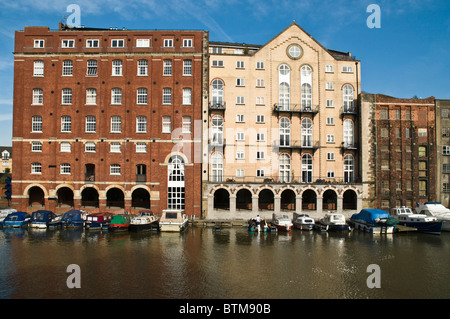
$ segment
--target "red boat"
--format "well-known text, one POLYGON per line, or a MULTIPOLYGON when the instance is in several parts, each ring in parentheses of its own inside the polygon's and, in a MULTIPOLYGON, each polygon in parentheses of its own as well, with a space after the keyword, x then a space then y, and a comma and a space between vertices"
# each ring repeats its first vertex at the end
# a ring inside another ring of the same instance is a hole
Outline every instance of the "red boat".
POLYGON ((86 228, 93 229, 108 229, 111 222, 111 221, 113 214, 108 212, 101 212, 99 213, 95 213, 87 215, 86 222, 86 228))

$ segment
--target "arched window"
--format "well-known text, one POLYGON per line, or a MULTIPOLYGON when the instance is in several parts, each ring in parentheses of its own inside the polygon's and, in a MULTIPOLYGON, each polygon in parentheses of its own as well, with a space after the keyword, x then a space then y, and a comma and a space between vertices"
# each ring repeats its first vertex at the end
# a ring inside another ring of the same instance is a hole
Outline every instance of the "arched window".
POLYGON ((169 161, 168 170, 168 210, 184 210, 185 206, 185 165, 184 161, 180 156, 176 155, 171 157, 169 161))
POLYGON ((301 165, 302 173, 302 182, 305 183, 312 183, 313 163, 312 156, 309 154, 304 154, 302 157, 301 165))
POLYGON ((350 147, 354 145, 354 125, 352 120, 348 119, 345 119, 343 125, 343 138, 344 146, 346 147, 350 147))
POLYGON ((279 66, 279 108, 282 110, 290 110, 290 69, 288 65, 284 64, 283 64, 279 66))
POLYGON ((354 93, 353 88, 351 85, 347 84, 343 86, 343 102, 344 112, 353 112, 354 110, 354 93))
POLYGON ((280 146, 290 146, 290 121, 288 118, 284 117, 280 119, 279 130, 280 146))
POLYGON ((215 79, 212 83, 212 93, 211 91, 212 99, 212 103, 213 107, 222 107, 224 103, 224 85, 223 81, 219 79, 215 79))
POLYGON ((303 118, 301 122, 301 134, 302 146, 305 147, 312 147, 313 143, 312 132, 313 125, 312 124, 312 120, 309 118, 303 118))
POLYGON ((287 154, 281 154, 280 158, 279 159, 279 178, 280 182, 285 183, 290 183, 291 170, 291 166, 290 161, 291 163, 290 156, 287 154))
POLYGON ((307 65, 305 65, 301 67, 301 104, 302 110, 311 110, 312 108, 312 68, 307 65))
POLYGON ((218 115, 214 115, 211 121, 211 135, 212 133, 211 140, 211 144, 222 145, 223 143, 223 118, 218 115))
POLYGON ((211 157, 211 181, 214 182, 222 182, 223 180, 223 157, 222 153, 218 152, 214 152, 211 157))
POLYGON ((346 155, 344 158, 344 182, 346 183, 350 183, 354 182, 354 159, 352 155, 346 155))

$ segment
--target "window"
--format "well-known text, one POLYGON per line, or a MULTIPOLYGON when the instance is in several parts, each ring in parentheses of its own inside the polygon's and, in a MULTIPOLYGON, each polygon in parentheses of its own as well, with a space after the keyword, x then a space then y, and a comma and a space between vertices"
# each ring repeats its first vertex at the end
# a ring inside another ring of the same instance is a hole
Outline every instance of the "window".
POLYGON ((307 65, 305 65, 301 67, 301 102, 302 110, 311 110, 312 108, 312 68, 307 65))
POLYGON ((114 48, 123 48, 124 46, 125 41, 122 39, 115 39, 111 40, 111 47, 114 48))
POLYGON ((242 150, 238 150, 236 153, 236 159, 242 160, 245 159, 245 152, 242 150))
POLYGON ((257 142, 261 142, 265 141, 265 133, 257 133, 256 136, 256 140, 257 142))
POLYGON ((326 82, 326 90, 334 90, 334 83, 332 82, 326 82))
POLYGON ((427 129, 425 128, 419 128, 418 131, 418 136, 421 137, 426 137, 427 135, 427 129))
POLYGON ((327 171, 327 178, 334 178, 335 176, 335 172, 333 171, 327 171))
POLYGON ((193 47, 193 40, 191 39, 183 39, 183 47, 193 47))
POLYGON ((245 176, 244 169, 236 169, 236 177, 243 177, 245 176))
POLYGON ((110 145, 110 152, 113 153, 121 153, 121 143, 119 142, 111 142, 110 145))
POLYGON ((348 85, 344 85, 342 92, 343 96, 343 100, 344 106, 343 104, 344 110, 344 112, 354 112, 354 105, 353 88, 352 86, 347 84, 348 85))
POLYGON ((71 144, 68 142, 61 142, 60 145, 60 152, 64 152, 69 153, 71 152, 71 144))
POLYGON ((224 63, 223 60, 212 60, 212 67, 224 67, 224 63))
POLYGON ((62 75, 65 76, 72 76, 73 74, 73 61, 69 60, 64 60, 63 63, 62 75))
POLYGON ((211 156, 211 181, 214 182, 219 182, 223 181, 223 157, 222 153, 218 152, 214 152, 211 156))
POLYGON ((111 91, 111 104, 115 104, 118 105, 122 104, 122 90, 119 88, 113 88, 111 91))
POLYGON ((44 61, 43 61, 37 60, 39 61, 34 61, 34 68, 33 75, 36 76, 44 76, 44 61))
POLYGON ((445 155, 450 155, 450 146, 443 146, 442 154, 445 155))
POLYGON ((137 104, 147 104, 148 102, 148 97, 147 88, 138 88, 137 91, 137 104))
POLYGON ((31 104, 38 105, 42 105, 43 103, 43 90, 41 89, 33 89, 33 103, 31 104))
POLYGON ((351 66, 342 66, 342 73, 353 73, 353 67, 351 66))
POLYGON ((302 146, 305 147, 312 147, 313 143, 313 138, 312 133, 313 127, 312 120, 309 118, 303 118, 301 122, 301 134, 302 146))
POLYGON ((265 158, 265 152, 263 151, 257 151, 256 154, 256 158, 257 160, 261 160, 265 158))
POLYGON ((224 131, 223 124, 223 118, 218 115, 214 115, 211 121, 211 144, 215 144, 222 145, 223 143, 223 129, 224 131))
POLYGON ((32 144, 31 151, 34 152, 42 152, 42 142, 32 142, 32 144))
POLYGON ((279 181, 282 183, 290 183, 291 171, 291 160, 289 155, 287 154, 281 154, 280 158, 279 159, 279 181))
POLYGON ((150 39, 136 39, 136 47, 150 47, 150 39))
POLYGON ((212 47, 211 53, 216 54, 222 54, 222 48, 220 47, 212 47))
POLYGON ((96 105, 97 103, 97 93, 96 89, 92 88, 88 88, 90 89, 86 89, 86 104, 89 105, 96 105))
POLYGON ((411 120, 411 109, 405 109, 405 120, 411 120))
POLYGON ((333 134, 327 134, 327 141, 325 142, 330 143, 335 143, 335 138, 333 134))
POLYGON ((87 76, 96 76, 97 74, 97 61, 95 60, 88 60, 87 63, 87 76))
POLYGON ((242 114, 237 114, 236 117, 236 122, 239 123, 243 123, 244 121, 244 115, 242 114))
POLYGON ((45 46, 45 41, 43 40, 37 39, 39 40, 34 40, 34 48, 44 48, 45 46))
POLYGON ((419 180, 419 196, 427 196, 427 181, 419 180))
POLYGON ((389 160, 381 160, 381 169, 384 170, 389 170, 389 160))
POLYGON ((327 117, 326 120, 326 125, 330 125, 333 126, 334 124, 334 118, 332 117, 327 117))
POLYGON ((112 116, 111 119, 111 133, 121 133, 121 117, 119 116, 112 116))
POLYGON ((331 73, 335 72, 333 70, 333 66, 331 65, 326 65, 325 68, 325 72, 327 73, 331 73))
POLYGON ((212 93, 211 91, 212 99, 212 104, 214 107, 217 106, 221 107, 224 103, 223 96, 224 98, 224 84, 222 80, 216 79, 212 81, 212 93))
POLYGON ((98 48, 99 46, 99 40, 97 39, 90 39, 86 40, 86 47, 89 48, 98 48))
POLYGON ((236 135, 236 141, 243 141, 245 140, 245 136, 244 132, 237 132, 236 135))
POLYGON ((244 61, 236 61, 236 68, 241 69, 245 68, 244 65, 244 61))
POLYGON ((168 209, 173 210, 184 210, 185 206, 185 200, 184 169, 185 165, 183 160, 179 155, 170 157, 168 168, 168 209))
POLYGON ((68 105, 72 104, 72 90, 68 88, 66 88, 62 90, 62 104, 64 104, 68 105))
POLYGON ((88 133, 95 133, 96 131, 96 117, 94 116, 86 116, 85 125, 85 132, 88 133))
POLYGON ((441 117, 444 118, 448 118, 449 116, 449 109, 443 108, 441 110, 441 117))
POLYGON ((42 168, 41 163, 36 163, 36 162, 31 164, 31 173, 34 174, 41 174, 42 170, 42 168))
POLYGON ((40 116, 33 116, 32 119, 32 132, 38 132, 42 133, 42 117, 40 116))
POLYGON ((421 157, 426 157, 427 155, 427 150, 425 146, 419 146, 418 149, 418 156, 421 157))
POLYGON ((279 85, 278 83, 279 89, 279 99, 278 97, 279 102, 279 106, 281 110, 289 110, 290 108, 290 67, 285 64, 281 64, 283 65, 280 65, 278 70, 279 80, 279 85))
POLYGON ((327 160, 329 161, 333 161, 335 160, 335 156, 334 152, 327 152, 327 160))
POLYGON ((183 116, 182 119, 182 133, 191 133, 191 117, 189 116, 183 116))
POLYGON ((119 164, 111 164, 110 167, 110 175, 120 175, 121 173, 121 168, 119 164))
POLYGON ((69 116, 62 116, 61 119, 61 132, 64 133, 71 132, 71 117, 69 116))
POLYGON ((236 99, 236 104, 245 104, 245 98, 242 96, 237 96, 236 99))
POLYGON ((71 169, 70 164, 66 163, 62 163, 60 166, 60 174, 65 174, 67 175, 71 173, 71 169))
POLYGON ((401 118, 401 110, 399 109, 395 109, 395 120, 400 120, 401 118))
POLYGON ((260 124, 265 122, 265 118, 264 115, 256 115, 256 123, 260 124))
POLYGON ((280 119, 279 128, 279 132, 280 146, 290 146, 290 140, 291 128, 291 124, 289 119, 285 117, 284 117, 280 119))
POLYGON ((170 60, 164 60, 163 63, 163 75, 167 76, 171 76, 172 74, 172 61, 170 60))
POLYGON ((265 87, 265 84, 264 79, 257 79, 256 82, 256 87, 265 87))
POLYGON ((183 63, 183 76, 188 76, 192 75, 192 60, 184 60, 183 63))
POLYGON ((147 144, 144 142, 137 142, 136 145, 136 153, 146 153, 147 151, 147 144))
POLYGON ((122 76, 122 60, 113 60, 112 63, 112 75, 115 76, 122 76))
POLYGON ((411 138, 411 132, 409 128, 405 128, 405 138, 411 138))
POLYGON ((265 98, 262 96, 257 96, 256 99, 256 105, 265 105, 265 98))
POLYGON ((75 40, 62 40, 61 43, 61 47, 64 48, 74 48, 75 46, 75 40))
POLYGON ((259 61, 261 62, 256 62, 256 69, 259 70, 263 70, 264 68, 264 62, 263 62, 259 61))
POLYGON ((190 88, 183 88, 183 105, 188 105, 192 104, 192 89, 190 88))
POLYGON ((381 109, 380 112, 380 120, 389 120, 389 113, 387 109, 381 109))
POLYGON ((387 128, 382 128, 381 127, 380 132, 381 137, 387 137, 389 136, 389 132, 387 128))
POLYGON ((450 183, 443 183, 443 192, 450 192, 450 183))
POLYGON ((148 60, 138 60, 137 75, 140 76, 147 76, 148 74, 148 60))
POLYGON ((354 124, 352 120, 348 119, 346 119, 343 124, 343 139, 344 147, 349 147, 354 146, 354 124))
POLYGON ((147 117, 145 116, 137 116, 136 121, 136 132, 139 133, 146 133, 147 131, 147 117))
POLYGON ((450 173, 450 164, 443 164, 443 173, 447 173, 446 174, 450 173))
POLYGON ((171 88, 164 88, 163 91, 163 97, 162 104, 171 104, 172 102, 172 92, 171 88))
POLYGON ((311 183, 313 178, 312 176, 313 170, 313 163, 312 156, 309 154, 304 154, 302 157, 301 163, 302 183, 311 183))
POLYGON ((264 169, 257 169, 256 172, 256 176, 259 177, 263 177, 265 176, 264 171, 264 169))
POLYGON ((327 99, 326 102, 326 107, 328 107, 333 108, 334 106, 334 100, 330 99, 327 99))
POLYGON ((164 47, 173 47, 173 39, 164 39, 164 47))
POLYGON ((85 145, 85 152, 91 152, 95 153, 96 151, 96 146, 94 142, 87 142, 85 145))
POLYGON ((344 158, 344 182, 347 183, 353 183, 354 181, 354 159, 352 155, 346 155, 344 158))
POLYGON ((171 133, 171 117, 169 116, 163 116, 162 119, 162 133, 171 133))
POLYGON ((237 78, 236 81, 236 86, 244 86, 245 84, 245 82, 243 78, 237 78))

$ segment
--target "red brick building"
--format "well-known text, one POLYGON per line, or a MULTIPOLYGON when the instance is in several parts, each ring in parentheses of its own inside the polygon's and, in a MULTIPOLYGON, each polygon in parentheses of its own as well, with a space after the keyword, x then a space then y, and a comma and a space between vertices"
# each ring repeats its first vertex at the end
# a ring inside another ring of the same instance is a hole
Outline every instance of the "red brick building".
POLYGON ((208 31, 181 31, 69 28, 61 24, 58 30, 51 30, 47 27, 28 27, 15 33, 14 71, 13 160, 12 206, 18 210, 32 212, 40 207, 62 213, 71 207, 88 211, 133 212, 148 208, 157 213, 167 209, 184 210, 189 215, 201 216, 201 161, 195 159, 194 154, 201 151, 201 127, 204 79, 203 72, 207 72, 208 31))

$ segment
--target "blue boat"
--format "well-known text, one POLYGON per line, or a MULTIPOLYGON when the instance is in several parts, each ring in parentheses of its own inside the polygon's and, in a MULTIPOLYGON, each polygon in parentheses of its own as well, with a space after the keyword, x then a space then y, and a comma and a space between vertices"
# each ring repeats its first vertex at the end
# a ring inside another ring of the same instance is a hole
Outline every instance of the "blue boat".
POLYGON ((356 229, 371 233, 380 234, 384 233, 389 234, 394 233, 395 226, 398 222, 397 220, 391 217, 389 213, 383 210, 379 209, 363 209, 358 213, 352 215, 349 222, 353 229, 356 229))
POLYGON ((79 210, 70 210, 65 213, 61 219, 61 226, 64 227, 69 228, 73 228, 84 227, 85 223, 84 214, 84 212, 79 210))
POLYGON ((51 222, 55 220, 56 216, 56 214, 51 211, 45 210, 40 210, 33 212, 31 216, 31 227, 34 228, 47 228, 51 222))
POLYGON ((442 226, 442 221, 438 221, 436 217, 430 216, 423 214, 414 214, 410 208, 406 207, 400 207, 398 208, 392 208, 391 211, 393 216, 399 220, 399 225, 401 225, 415 229, 419 232, 429 233, 434 234, 440 234, 442 226))
POLYGON ((8 215, 3 221, 3 226, 6 227, 15 227, 13 228, 27 227, 30 221, 30 216, 28 213, 24 212, 15 212, 8 214, 8 215))

